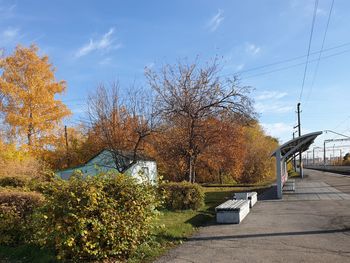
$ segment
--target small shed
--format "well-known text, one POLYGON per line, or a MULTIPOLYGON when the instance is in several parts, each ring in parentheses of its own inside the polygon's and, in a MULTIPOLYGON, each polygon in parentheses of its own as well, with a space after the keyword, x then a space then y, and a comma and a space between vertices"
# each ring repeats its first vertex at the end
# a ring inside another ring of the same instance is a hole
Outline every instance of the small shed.
POLYGON ((68 179, 74 172, 78 170, 82 172, 84 176, 93 176, 98 174, 102 172, 106 172, 113 171, 125 174, 136 178, 140 181, 147 180, 154 184, 156 183, 157 177, 157 166, 155 160, 149 157, 143 155, 137 154, 135 157, 133 152, 120 151, 116 152, 116 151, 104 149, 89 160, 83 165, 63 170, 57 171, 56 174, 63 179, 68 179))

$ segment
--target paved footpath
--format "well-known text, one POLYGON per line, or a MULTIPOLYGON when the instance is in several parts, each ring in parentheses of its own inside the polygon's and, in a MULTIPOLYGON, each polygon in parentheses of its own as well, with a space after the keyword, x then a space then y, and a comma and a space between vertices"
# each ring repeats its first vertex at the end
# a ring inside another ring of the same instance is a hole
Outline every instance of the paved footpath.
POLYGON ((259 201, 253 208, 250 213, 240 225, 213 225, 201 228, 190 240, 170 251, 156 262, 158 263, 169 262, 183 263, 188 262, 298 262, 329 262, 334 263, 339 262, 343 263, 350 262, 350 177, 321 171, 305 170, 306 178, 302 180, 296 179, 296 192, 292 194, 284 194, 283 200, 259 201))

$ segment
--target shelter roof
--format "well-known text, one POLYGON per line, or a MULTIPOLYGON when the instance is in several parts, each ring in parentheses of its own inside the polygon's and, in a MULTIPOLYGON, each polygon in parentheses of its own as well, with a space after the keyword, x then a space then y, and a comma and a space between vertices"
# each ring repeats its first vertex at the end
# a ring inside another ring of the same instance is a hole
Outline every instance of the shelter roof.
POLYGON ((293 139, 287 142, 280 146, 273 152, 271 156, 275 156, 279 149, 281 153, 281 157, 286 160, 296 153, 299 152, 303 152, 309 149, 310 146, 318 136, 322 134, 322 131, 317 132, 309 133, 293 139))

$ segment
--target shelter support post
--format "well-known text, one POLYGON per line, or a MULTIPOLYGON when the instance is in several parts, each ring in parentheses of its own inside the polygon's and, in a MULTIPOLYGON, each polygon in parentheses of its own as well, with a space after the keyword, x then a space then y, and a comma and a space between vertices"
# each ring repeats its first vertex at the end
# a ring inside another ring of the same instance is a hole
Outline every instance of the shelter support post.
POLYGON ((285 159, 283 163, 284 163, 284 172, 286 175, 286 180, 288 180, 288 171, 287 162, 285 159))
POLYGON ((281 161, 282 163, 281 153, 280 149, 278 149, 275 156, 276 158, 276 172, 277 180, 277 197, 278 199, 282 199, 282 186, 283 188, 282 181, 282 168, 281 161))
POLYGON ((324 154, 323 155, 323 163, 325 169, 326 163, 326 141, 324 141, 324 145, 323 150, 324 154))
POLYGON ((303 169, 302 153, 302 152, 299 153, 300 155, 299 161, 300 159, 299 168, 299 172, 302 179, 304 178, 303 169))

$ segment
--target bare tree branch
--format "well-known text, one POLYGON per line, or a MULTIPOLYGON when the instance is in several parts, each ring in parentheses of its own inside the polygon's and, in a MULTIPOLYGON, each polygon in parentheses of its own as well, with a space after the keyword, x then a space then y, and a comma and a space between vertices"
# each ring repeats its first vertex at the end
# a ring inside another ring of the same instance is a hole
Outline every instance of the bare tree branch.
POLYGON ((242 121, 243 120, 248 121, 254 119, 256 115, 253 109, 253 103, 249 96, 251 88, 247 86, 240 86, 236 77, 232 78, 222 79, 218 77, 219 69, 217 59, 201 68, 197 62, 190 64, 180 62, 176 65, 165 65, 158 73, 150 69, 146 69, 145 74, 151 87, 156 93, 155 101, 156 113, 160 119, 171 127, 176 127, 184 129, 185 138, 178 138, 186 141, 185 148, 181 152, 186 152, 187 166, 187 177, 189 181, 195 182, 195 165, 202 148, 210 144, 211 137, 215 136, 209 132, 209 127, 206 127, 205 122, 211 118, 220 118, 229 116, 233 119, 242 121))

